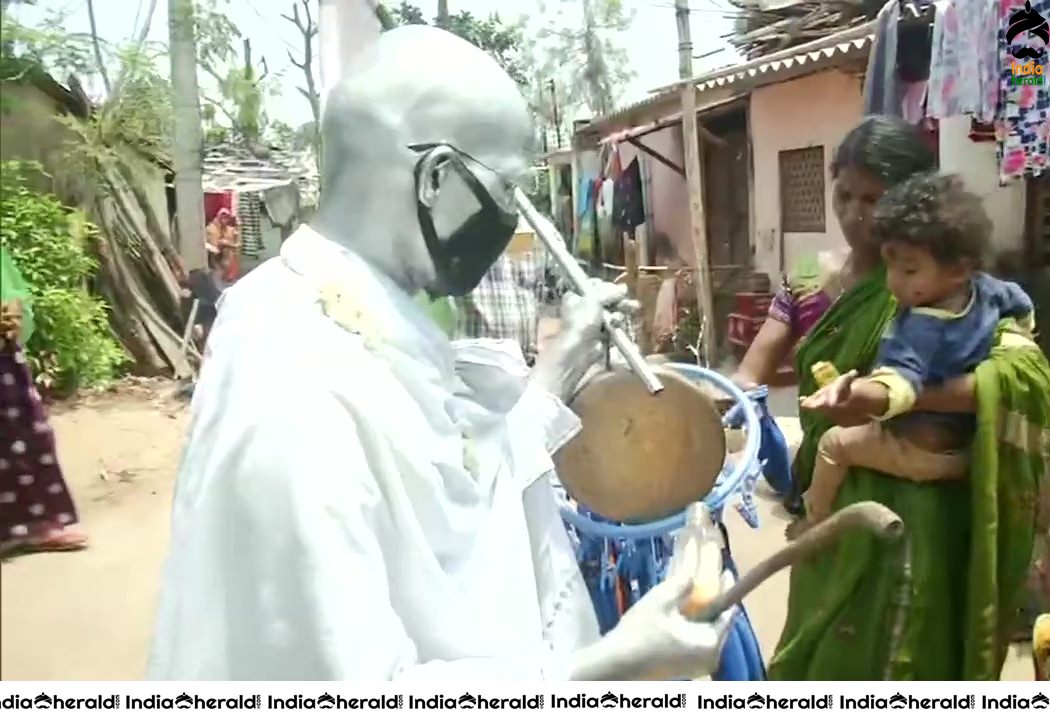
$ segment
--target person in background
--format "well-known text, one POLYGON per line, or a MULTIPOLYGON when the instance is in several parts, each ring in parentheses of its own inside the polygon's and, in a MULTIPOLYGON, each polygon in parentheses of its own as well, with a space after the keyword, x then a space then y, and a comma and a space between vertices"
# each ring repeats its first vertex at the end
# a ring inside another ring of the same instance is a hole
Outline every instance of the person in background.
POLYGON ((899 310, 880 346, 872 374, 861 376, 855 368, 841 368, 839 377, 802 402, 802 408, 815 409, 834 404, 838 394, 865 394, 886 407, 871 423, 854 427, 832 427, 821 437, 810 487, 804 496, 806 517, 789 527, 789 537, 826 518, 850 467, 862 467, 907 477, 917 482, 965 481, 970 471, 967 449, 974 439, 974 414, 910 412, 923 386, 942 384, 945 380, 970 372, 988 358, 999 321, 1012 317, 1024 330, 1034 330, 1034 310, 1031 300, 1016 284, 1002 281, 979 271, 991 233, 991 224, 979 198, 966 190, 958 177, 923 173, 887 191, 876 208, 874 232, 887 267, 887 281, 899 310))
POLYGON ((538 350, 540 308, 545 301, 546 279, 550 255, 536 242, 532 248, 515 252, 511 250, 502 254, 471 293, 455 300, 456 329, 453 337, 515 340, 519 345, 528 366, 532 366, 536 361, 538 350))
POLYGON ((241 239, 239 221, 229 210, 224 208, 219 210, 206 229, 207 236, 206 247, 208 254, 209 268, 212 272, 215 283, 220 292, 236 281, 240 273, 240 259, 241 239))
POLYGON ((34 384, 24 346, 35 330, 29 289, 7 251, 0 247, 0 415, 0 555, 29 552, 81 550, 87 545, 87 537, 72 527, 77 521, 76 509, 58 463, 54 437, 45 406, 34 384))
MULTIPOLYGON (((968 483, 921 483, 860 468, 852 468, 839 491, 833 510, 861 501, 879 502, 901 516, 906 534, 900 543, 883 543, 869 536, 855 535, 792 569, 786 622, 768 673, 773 680, 998 680, 1033 551, 1033 537, 1040 522, 1035 506, 1040 475, 1048 470, 1047 459, 1003 425, 1003 419, 1043 433, 1050 416, 1050 368, 1030 338, 1000 326, 990 357, 974 373, 926 388, 916 397, 915 410, 977 414, 977 433, 971 448, 972 470, 968 483)), ((885 329, 897 308, 887 283, 886 270, 872 232, 874 206, 886 190, 917 174, 934 170, 934 156, 919 130, 897 119, 873 116, 848 133, 833 156, 833 206, 850 249, 839 296, 798 347, 799 395, 810 396, 818 390, 812 369, 818 362, 869 372, 885 329)), ((803 439, 795 460, 797 491, 808 490, 821 436, 832 426, 862 426, 880 411, 852 395, 818 410, 800 410, 803 439)), ((740 368, 740 382, 759 382, 779 364, 794 343, 789 325, 770 319, 740 368)))
MULTIPOLYGON (((801 259, 790 276, 783 276, 781 287, 772 300, 767 318, 732 376, 735 383, 745 390, 772 383, 779 368, 791 360, 796 350, 836 300, 866 274, 869 263, 878 265, 878 258, 871 258, 855 251, 869 244, 875 205, 885 190, 914 174, 935 170, 936 160, 925 139, 902 120, 874 115, 866 119, 847 134, 836 150, 831 170, 834 183, 833 206, 850 253, 843 258, 828 252, 801 259)), ((795 488, 784 497, 784 507, 793 514, 802 514, 800 488, 795 488)))

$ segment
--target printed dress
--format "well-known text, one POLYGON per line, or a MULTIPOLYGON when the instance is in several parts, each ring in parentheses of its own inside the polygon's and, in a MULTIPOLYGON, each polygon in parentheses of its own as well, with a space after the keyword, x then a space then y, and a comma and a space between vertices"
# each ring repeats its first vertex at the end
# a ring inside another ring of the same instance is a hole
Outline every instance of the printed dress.
POLYGON ((980 122, 993 122, 999 102, 1001 58, 998 26, 999 0, 951 0, 939 7, 934 22, 927 112, 931 118, 946 118, 970 114, 980 122))
MULTIPOLYGON (((1047 167, 1050 133, 1050 85, 1013 84, 1011 64, 1017 61, 1011 54, 1006 35, 1009 19, 1016 13, 1025 9, 1026 0, 999 0, 999 46, 1001 50, 1001 78, 999 120, 996 124, 1001 183, 1005 184, 1012 180, 1030 175, 1040 176, 1047 167)), ((1030 0, 1032 9, 1044 18, 1050 18, 1050 0, 1030 0)), ((1050 61, 1050 50, 1044 45, 1044 53, 1041 59, 1032 61, 1043 66, 1045 83, 1045 69, 1050 61)), ((1020 44, 1020 38, 1014 38, 1014 44, 1020 44)), ((1039 41, 1032 41, 1034 47, 1039 41)))
POLYGON ((30 369, 21 346, 11 341, 3 341, 0 351, 0 544, 27 539, 34 524, 47 523, 53 526, 65 526, 77 523, 76 510, 58 464, 53 433, 44 404, 32 381, 30 369))

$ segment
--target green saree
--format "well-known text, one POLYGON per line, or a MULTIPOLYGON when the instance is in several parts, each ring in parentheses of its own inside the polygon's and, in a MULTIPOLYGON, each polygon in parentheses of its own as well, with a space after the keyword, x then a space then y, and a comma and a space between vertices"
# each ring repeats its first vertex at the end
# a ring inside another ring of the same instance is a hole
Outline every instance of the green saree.
POLYGON ((20 300, 22 307, 22 323, 19 341, 23 346, 33 334, 35 327, 31 293, 28 285, 16 266, 13 259, 4 247, 0 247, 0 301, 7 303, 13 300, 20 300))
MULTIPOLYGON (((977 369, 978 423, 970 482, 917 484, 864 469, 853 469, 840 492, 835 507, 865 500, 879 501, 899 514, 907 527, 903 541, 887 545, 860 531, 852 534, 817 559, 793 568, 787 620, 768 674, 774 680, 998 680, 1016 613, 1023 601, 1024 583, 1031 559, 1039 486, 1046 481, 1050 448, 1050 367, 1034 343, 1013 333, 1001 332, 992 356, 977 369)), ((804 341, 797 354, 801 396, 817 389, 809 368, 818 361, 830 361, 840 370, 869 370, 885 327, 894 314, 895 304, 885 285, 884 269, 871 273, 837 301, 804 341)), ((795 477, 802 491, 809 485, 819 438, 832 425, 825 417, 804 411, 799 415, 804 435, 796 460, 795 477)))

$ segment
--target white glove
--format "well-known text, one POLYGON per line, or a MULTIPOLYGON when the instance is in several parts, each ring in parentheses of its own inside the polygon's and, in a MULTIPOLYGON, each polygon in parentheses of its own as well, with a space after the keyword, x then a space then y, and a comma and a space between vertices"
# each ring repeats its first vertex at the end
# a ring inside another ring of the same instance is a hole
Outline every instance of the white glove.
MULTIPOLYGON (((660 680, 694 679, 713 674, 717 668, 725 640, 735 619, 736 609, 732 607, 712 622, 690 621, 680 613, 680 607, 692 589, 693 577, 680 572, 656 586, 625 614, 617 626, 594 645, 577 652, 572 657, 571 679, 583 681, 660 680)), ((722 593, 735 584, 732 574, 727 570, 722 576, 722 593)))
POLYGON ((583 297, 575 293, 566 294, 563 300, 561 316, 562 330, 558 337, 538 358, 531 379, 546 390, 566 401, 572 397, 581 379, 591 367, 602 359, 602 323, 607 311, 614 313, 611 319, 612 325, 622 327, 624 323, 624 314, 637 312, 638 305, 634 300, 627 299, 627 287, 592 279, 588 295, 583 297))

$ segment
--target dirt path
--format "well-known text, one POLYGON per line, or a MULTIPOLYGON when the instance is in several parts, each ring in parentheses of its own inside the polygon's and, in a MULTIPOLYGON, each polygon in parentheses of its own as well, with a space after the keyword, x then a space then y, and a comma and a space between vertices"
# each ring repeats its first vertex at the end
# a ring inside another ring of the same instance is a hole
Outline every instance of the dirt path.
POLYGON ((53 418, 62 466, 80 511, 83 527, 91 536, 91 549, 80 553, 23 556, 4 563, 0 570, 0 675, 4 679, 133 679, 141 677, 148 648, 159 572, 167 548, 170 499, 186 415, 184 408, 162 400, 172 389, 162 385, 157 393, 142 389, 94 398, 75 407, 55 410, 53 418))
MULTIPOLYGON (((172 388, 164 386, 100 397, 53 413, 61 461, 93 545, 88 551, 77 554, 25 556, 0 565, 0 678, 7 680, 112 680, 141 678, 149 648, 159 573, 167 549, 170 497, 188 412, 166 400, 172 388)), ((784 542, 785 517, 774 500, 760 497, 761 528, 752 531, 733 510, 726 514, 735 558, 743 572, 784 542)), ((747 606, 766 659, 772 654, 785 618, 788 577, 784 571, 750 595, 747 606)), ((1032 679, 1031 661, 1021 650, 1008 660, 1003 679, 1032 679)), ((783 416, 781 422, 788 436, 798 436, 797 419, 783 416)), ((773 412, 790 413, 791 399, 774 397, 773 412)))

